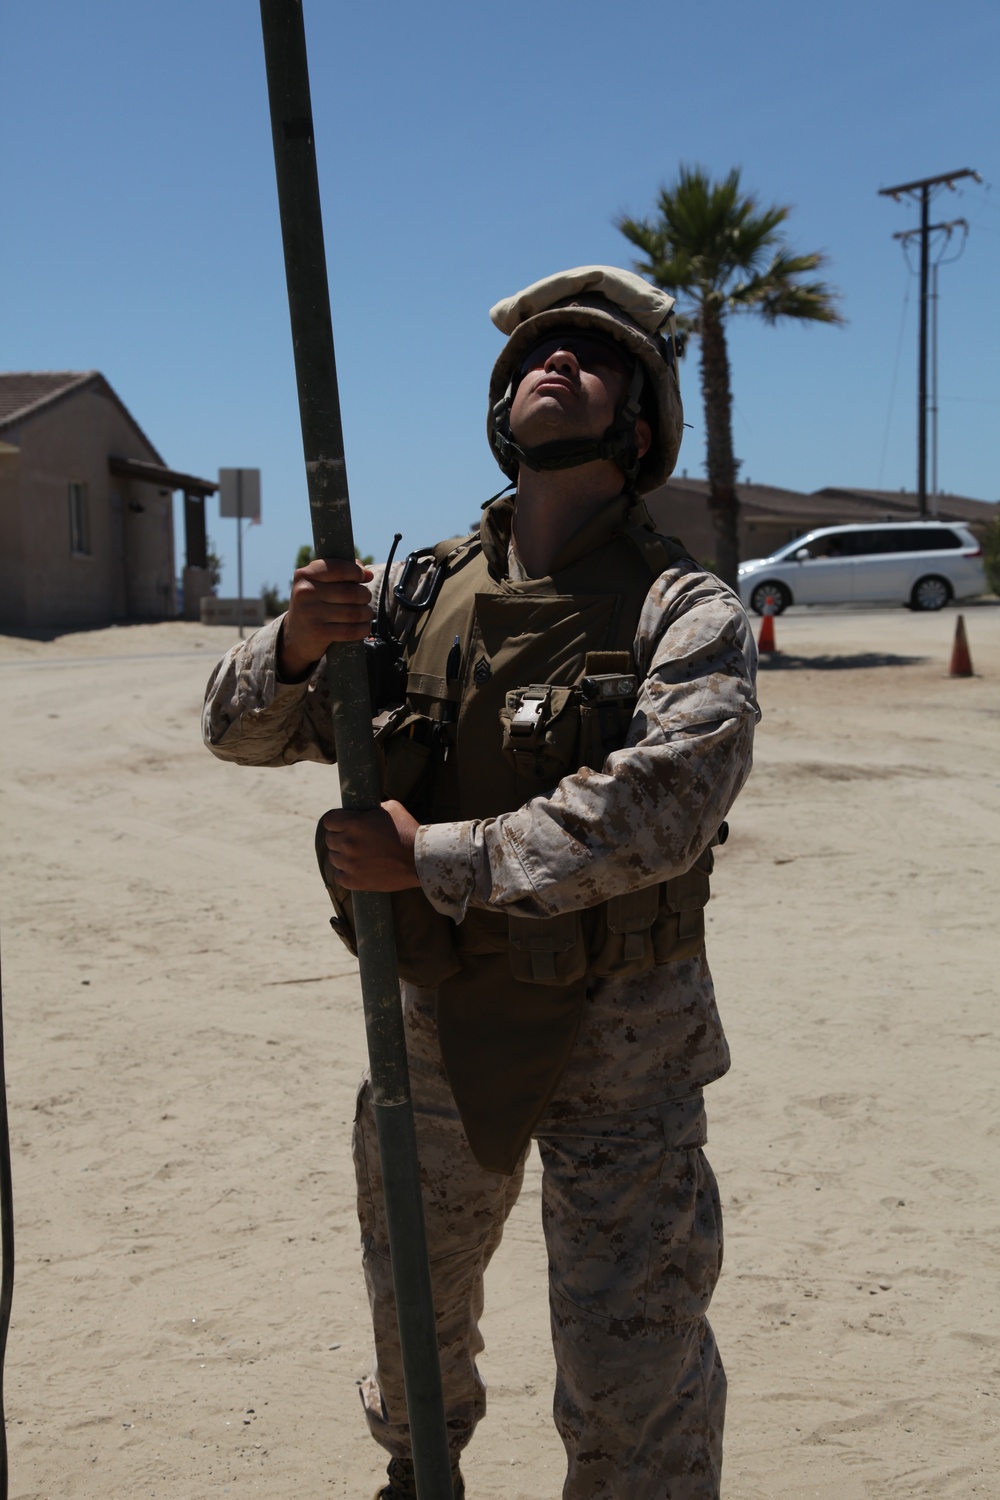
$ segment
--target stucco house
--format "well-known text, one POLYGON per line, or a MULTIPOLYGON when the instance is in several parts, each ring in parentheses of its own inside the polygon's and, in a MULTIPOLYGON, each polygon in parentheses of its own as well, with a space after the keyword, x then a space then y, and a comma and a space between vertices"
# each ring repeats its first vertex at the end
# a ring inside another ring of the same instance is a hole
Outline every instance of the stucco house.
MULTIPOLYGON (((812 529, 835 525, 877 521, 910 521, 919 519, 918 498, 914 492, 827 487, 808 494, 766 485, 740 481, 736 486, 740 503, 739 542, 741 559, 768 556, 779 547, 812 529)), ((681 537, 697 558, 711 567, 715 553, 715 539, 707 501, 709 488, 706 480, 689 479, 684 471, 644 498, 658 530, 681 537)), ((965 522, 980 536, 1000 513, 997 504, 948 493, 930 497, 930 516, 944 520, 965 522)))
POLYGON ((199 596, 209 591, 203 500, 216 489, 215 483, 170 469, 105 378, 98 371, 81 372, 0 373, 0 626, 31 629, 98 625, 118 621, 168 618, 177 615, 172 498, 175 489, 184 492, 186 547, 183 613, 197 619, 199 596))

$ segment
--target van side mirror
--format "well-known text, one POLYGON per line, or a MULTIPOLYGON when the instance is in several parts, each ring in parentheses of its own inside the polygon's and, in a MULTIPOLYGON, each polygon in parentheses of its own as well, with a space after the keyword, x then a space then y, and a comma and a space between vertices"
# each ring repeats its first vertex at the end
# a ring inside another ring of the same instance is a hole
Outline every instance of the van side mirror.
POLYGON ((801 562, 803 561, 810 560, 811 554, 806 546, 798 549, 794 555, 796 560, 801 562))

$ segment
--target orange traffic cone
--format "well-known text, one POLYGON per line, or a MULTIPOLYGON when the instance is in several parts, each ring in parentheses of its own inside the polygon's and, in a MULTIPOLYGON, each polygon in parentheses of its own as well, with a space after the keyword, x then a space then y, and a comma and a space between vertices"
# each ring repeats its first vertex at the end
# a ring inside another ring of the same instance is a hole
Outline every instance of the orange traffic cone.
POLYGON ((974 675, 964 623, 964 617, 960 614, 957 619, 955 636, 949 671, 949 675, 953 677, 970 677, 974 675))
POLYGON ((762 622, 758 642, 758 649, 760 653, 773 653, 777 652, 773 619, 775 611, 773 597, 768 594, 762 613, 762 622))

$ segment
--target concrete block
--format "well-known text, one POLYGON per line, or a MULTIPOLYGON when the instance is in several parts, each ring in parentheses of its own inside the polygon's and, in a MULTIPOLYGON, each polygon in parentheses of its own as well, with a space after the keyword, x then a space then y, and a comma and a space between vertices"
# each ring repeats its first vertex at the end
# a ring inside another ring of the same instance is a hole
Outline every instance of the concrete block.
MULTIPOLYGON (((230 625, 235 626, 239 625, 240 600, 236 598, 221 598, 208 595, 200 600, 200 622, 209 625, 230 625)), ((265 623, 264 602, 261 597, 242 599, 242 619, 244 626, 257 628, 265 623)))

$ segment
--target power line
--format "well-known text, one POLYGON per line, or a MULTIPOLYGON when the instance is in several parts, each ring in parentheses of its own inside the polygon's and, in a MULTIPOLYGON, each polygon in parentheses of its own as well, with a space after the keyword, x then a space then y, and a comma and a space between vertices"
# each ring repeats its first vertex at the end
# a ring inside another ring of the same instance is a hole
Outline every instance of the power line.
POLYGON ((954 183, 962 179, 972 178, 979 184, 982 180, 978 172, 971 169, 962 169, 922 179, 879 190, 879 196, 892 197, 897 203, 904 197, 915 197, 920 201, 921 219, 919 229, 906 232, 906 236, 920 235, 920 307, 918 365, 918 476, 917 484, 919 512, 922 517, 927 515, 927 416, 928 288, 930 262, 929 249, 931 232, 943 226, 931 226, 929 212, 933 189, 945 187, 954 191, 954 183))

